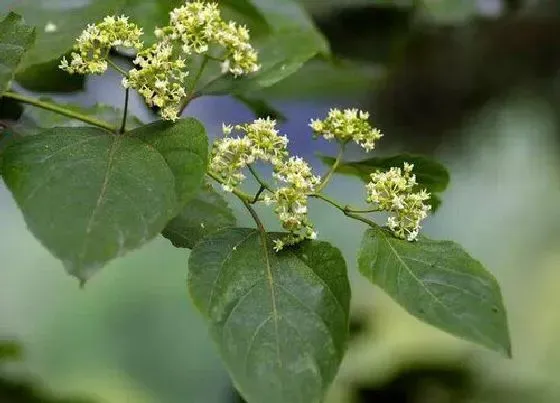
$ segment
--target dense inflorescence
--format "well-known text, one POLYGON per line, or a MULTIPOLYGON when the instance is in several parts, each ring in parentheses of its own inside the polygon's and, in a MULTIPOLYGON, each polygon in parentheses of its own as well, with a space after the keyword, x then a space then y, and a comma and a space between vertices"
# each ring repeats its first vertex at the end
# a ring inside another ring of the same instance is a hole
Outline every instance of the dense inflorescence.
POLYGON ((140 38, 143 33, 142 29, 135 24, 128 21, 128 17, 124 16, 117 17, 113 16, 107 16, 100 24, 90 24, 79 36, 72 52, 70 62, 64 56, 59 66, 63 70, 71 74, 103 74, 107 69, 107 59, 109 52, 112 47, 120 46, 137 50, 141 50, 143 46, 140 38))
POLYGON ((311 120, 310 127, 313 129, 315 136, 321 136, 328 140, 335 139, 340 142, 345 143, 349 141, 353 141, 369 152, 374 149, 377 141, 383 136, 378 128, 373 128, 368 121, 370 113, 355 109, 346 109, 342 111, 338 109, 331 109, 326 119, 322 120, 318 119, 311 120))
POLYGON ((366 185, 367 193, 367 201, 376 205, 380 210, 392 213, 387 221, 387 225, 397 237, 411 241, 417 238, 420 228, 421 221, 426 218, 431 206, 425 203, 430 199, 430 194, 423 189, 418 191, 417 187, 416 176, 412 174, 413 168, 412 164, 404 163, 404 169, 393 167, 387 172, 377 172, 371 175, 371 181, 366 185))
MULTIPOLYGON (((257 177, 265 194, 259 198, 260 192, 253 202, 262 201, 269 205, 274 205, 274 210, 282 226, 289 233, 285 238, 275 240, 274 247, 277 251, 306 239, 315 239, 317 234, 308 216, 308 198, 317 196, 330 175, 322 179, 314 174, 310 165, 301 158, 290 156, 287 150, 288 139, 276 130, 276 121, 269 118, 256 120, 252 123, 233 126, 223 125, 224 137, 214 142, 209 170, 226 191, 234 191, 246 177, 243 171, 252 164, 256 162, 269 162, 272 166, 276 187, 265 184, 257 177), (233 132, 240 132, 240 136, 234 137, 233 132)), ((413 170, 413 165, 405 163, 403 169, 394 166, 385 172, 377 172, 371 175, 371 181, 366 185, 367 202, 374 204, 376 210, 390 213, 387 223, 388 228, 399 238, 412 241, 417 238, 421 221, 427 217, 430 205, 426 203, 430 198, 430 194, 418 186, 413 170)), ((367 150, 373 149, 376 141, 382 138, 379 130, 371 127, 368 121, 369 113, 353 109, 342 111, 333 108, 325 120, 312 120, 311 126, 316 137, 320 135, 328 139, 336 138, 342 145, 352 140, 367 150)))
POLYGON ((284 229, 290 233, 286 238, 275 240, 275 249, 280 250, 286 245, 291 245, 308 238, 312 239, 317 236, 307 214, 307 203, 309 195, 315 191, 316 186, 321 179, 313 174, 310 166, 301 158, 289 156, 287 149, 288 140, 286 136, 280 134, 276 128, 276 120, 268 119, 258 119, 249 124, 238 125, 234 127, 228 126, 223 127, 224 137, 214 142, 209 170, 222 184, 222 188, 227 191, 231 191, 240 184, 245 178, 242 170, 255 162, 267 162, 272 165, 275 179, 278 185, 275 189, 269 188, 262 200, 269 205, 275 205, 274 209, 284 229), (238 137, 231 137, 234 130, 243 133, 238 137))
POLYGON ((250 36, 247 28, 234 22, 223 20, 217 3, 208 3, 200 1, 192 1, 171 11, 169 25, 154 30, 158 42, 143 51, 144 45, 140 39, 143 29, 128 21, 128 17, 106 17, 102 23, 88 26, 79 37, 70 61, 63 57, 59 67, 72 74, 101 74, 107 70, 110 49, 117 46, 134 49, 138 53, 134 63, 136 67, 128 72, 123 79, 123 87, 137 90, 144 98, 148 106, 159 107, 163 120, 176 120, 190 95, 185 90, 189 62, 197 55, 202 55, 210 60, 220 60, 223 75, 228 73, 238 76, 252 73, 259 70, 257 53, 250 43, 250 36))

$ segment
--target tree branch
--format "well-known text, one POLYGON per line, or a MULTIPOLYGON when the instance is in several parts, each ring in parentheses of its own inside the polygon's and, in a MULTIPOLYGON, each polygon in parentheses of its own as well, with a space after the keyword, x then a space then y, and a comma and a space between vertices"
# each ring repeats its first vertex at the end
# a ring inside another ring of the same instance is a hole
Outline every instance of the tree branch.
POLYGON ((117 128, 102 120, 89 116, 80 113, 63 107, 61 106, 50 103, 9 91, 4 93, 2 97, 16 100, 23 103, 54 112, 58 114, 82 121, 91 125, 102 128, 116 133, 117 128))

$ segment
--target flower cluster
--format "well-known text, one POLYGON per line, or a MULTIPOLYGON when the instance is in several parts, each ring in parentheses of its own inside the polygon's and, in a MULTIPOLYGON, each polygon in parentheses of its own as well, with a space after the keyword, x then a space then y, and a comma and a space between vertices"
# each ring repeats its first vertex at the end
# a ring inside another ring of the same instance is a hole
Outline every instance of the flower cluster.
POLYGON ((257 62, 257 53, 249 42, 250 36, 247 28, 234 22, 225 22, 222 18, 217 4, 195 1, 187 3, 183 6, 175 9, 170 13, 170 26, 156 29, 156 35, 160 38, 168 38, 174 41, 180 41, 182 50, 186 54, 196 53, 201 54, 209 52, 213 44, 221 47, 225 50, 222 59, 222 73, 229 72, 237 76, 258 71, 260 67, 257 62))
POLYGON ((268 119, 257 119, 253 123, 234 126, 223 126, 224 138, 218 140, 213 144, 212 155, 209 170, 221 179, 224 190, 230 191, 241 183, 246 178, 241 171, 250 164, 258 160, 269 162, 273 164, 277 164, 287 157, 287 137, 280 135, 276 127, 276 120, 268 119), (234 129, 243 133, 243 137, 229 137, 234 129))
POLYGON ((313 239, 317 236, 307 214, 307 207, 308 195, 314 192, 321 179, 313 174, 310 166, 301 158, 288 156, 287 146, 288 140, 285 136, 279 134, 275 120, 268 119, 257 119, 253 123, 234 126, 223 126, 224 137, 214 142, 209 169, 210 173, 220 181, 224 190, 231 191, 245 179, 243 169, 257 161, 269 162, 273 167, 274 171, 273 175, 279 185, 277 189, 267 189, 268 193, 262 199, 267 204, 274 204, 276 213, 283 227, 290 234, 283 239, 275 240, 275 250, 280 251, 284 246, 294 244, 304 239, 313 239), (241 132, 243 136, 231 137, 233 130, 241 132))
POLYGON ((320 177, 314 175, 309 164, 299 157, 290 157, 290 158, 275 165, 274 176, 283 186, 277 189, 272 196, 268 195, 265 196, 265 202, 269 204, 276 203, 275 211, 284 229, 290 233, 286 238, 275 240, 275 250, 279 251, 286 245, 293 245, 305 239, 315 239, 317 235, 312 224, 309 219, 307 213, 307 207, 308 195, 314 192, 317 186, 320 182, 320 177))
POLYGON ((148 106, 155 106, 161 109, 161 117, 165 120, 176 120, 180 112, 182 101, 186 95, 183 83, 188 74, 185 60, 180 57, 174 57, 173 50, 173 46, 167 42, 158 42, 153 46, 139 53, 134 61, 138 68, 130 70, 128 77, 123 79, 123 86, 126 88, 134 88, 143 96, 148 106))
POLYGON ((328 140, 335 139, 345 143, 352 140, 367 151, 373 150, 377 141, 383 136, 379 130, 371 127, 368 121, 369 117, 369 113, 356 109, 346 109, 342 111, 338 109, 330 109, 328 116, 325 120, 313 119, 309 126, 313 129, 315 136, 321 136, 328 140))
POLYGON ((124 16, 117 17, 113 16, 108 16, 99 24, 91 24, 82 32, 74 46, 75 52, 72 53, 70 63, 64 56, 58 68, 66 71, 71 74, 101 74, 107 70, 107 59, 111 47, 120 46, 137 50, 141 50, 143 46, 140 38, 143 33, 142 29, 135 24, 128 21, 128 17, 124 16))
POLYGON ((139 52, 135 61, 136 68, 129 71, 123 82, 124 87, 136 89, 144 98, 148 105, 160 108, 162 118, 166 120, 176 120, 186 98, 185 79, 188 74, 186 58, 199 54, 203 54, 210 59, 220 60, 223 74, 230 73, 236 76, 256 72, 260 67, 257 62, 257 53, 249 42, 250 38, 248 28, 233 22, 227 22, 222 19, 217 3, 208 3, 201 1, 191 1, 171 11, 169 25, 155 30, 157 41, 153 46, 143 51, 143 44, 140 40, 142 29, 129 22, 127 17, 106 17, 102 23, 88 26, 79 37, 70 61, 63 57, 59 67, 69 73, 90 74, 100 74, 106 71, 108 63, 107 58, 111 48, 117 46, 131 48, 139 52), (219 55, 210 54, 216 50, 220 51, 219 55))
POLYGON ((416 177, 412 174, 413 164, 404 163, 404 169, 393 167, 387 172, 378 172, 371 175, 371 181, 366 185, 367 193, 367 201, 376 205, 381 210, 393 213, 388 219, 387 224, 390 230, 399 238, 412 241, 417 238, 420 227, 420 222, 426 218, 431 206, 425 203, 430 199, 430 194, 424 190, 416 191, 417 186, 416 177))

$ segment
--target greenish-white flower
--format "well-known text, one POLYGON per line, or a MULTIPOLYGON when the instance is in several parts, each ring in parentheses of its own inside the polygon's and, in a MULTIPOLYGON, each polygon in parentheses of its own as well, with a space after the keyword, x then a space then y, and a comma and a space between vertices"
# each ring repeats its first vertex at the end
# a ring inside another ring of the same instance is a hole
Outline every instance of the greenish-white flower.
POLYGON ((367 193, 367 202, 375 204, 380 210, 392 213, 387 222, 388 228, 399 238, 413 241, 417 238, 420 228, 421 221, 425 219, 431 207, 427 202, 430 198, 430 194, 425 189, 417 190, 416 176, 412 173, 413 169, 413 164, 404 163, 404 168, 392 167, 389 171, 383 172, 379 171, 371 175, 371 181, 366 185, 367 193))
POLYGON ((271 195, 266 195, 266 203, 275 205, 275 212, 284 229, 290 233, 282 239, 275 240, 275 250, 281 250, 284 246, 298 243, 305 239, 315 239, 317 234, 308 216, 308 200, 309 194, 313 193, 320 182, 320 177, 314 175, 310 165, 301 158, 297 157, 290 157, 290 158, 275 165, 274 170, 274 176, 281 186, 271 195))
POLYGON ((370 113, 356 109, 346 109, 342 111, 336 108, 330 110, 327 118, 323 120, 317 119, 312 119, 309 126, 312 128, 315 136, 321 136, 328 140, 335 139, 344 143, 349 141, 353 141, 369 152, 374 149, 378 140, 383 136, 379 129, 372 127, 368 121, 370 113))
POLYGON ((277 129, 275 120, 268 118, 266 119, 258 119, 251 123, 233 126, 223 125, 224 137, 214 142, 209 170, 221 179, 226 189, 230 191, 237 186, 246 178, 241 171, 255 161, 263 161, 275 164, 287 157, 287 136, 280 135, 277 129), (234 129, 243 135, 236 138, 229 137, 234 129))
POLYGON ((142 29, 135 24, 128 21, 128 17, 124 16, 106 16, 102 23, 88 25, 78 38, 75 45, 69 61, 64 57, 58 67, 72 74, 101 74, 107 70, 107 58, 111 48, 119 46, 138 50, 142 50, 143 44, 140 39, 143 33, 142 29))
POLYGON ((128 78, 123 79, 123 85, 128 88, 136 89, 145 100, 148 106, 155 106, 161 109, 161 117, 166 120, 177 120, 186 94, 184 87, 184 82, 188 74, 185 60, 181 57, 176 55, 173 44, 167 41, 160 41, 151 47, 140 52, 134 61, 137 68, 129 71, 128 78))

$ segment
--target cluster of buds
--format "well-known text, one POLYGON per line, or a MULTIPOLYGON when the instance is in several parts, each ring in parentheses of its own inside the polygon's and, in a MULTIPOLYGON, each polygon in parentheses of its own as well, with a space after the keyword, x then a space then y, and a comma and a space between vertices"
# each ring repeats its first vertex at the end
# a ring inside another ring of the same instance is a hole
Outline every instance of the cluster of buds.
POLYGON ((106 17, 102 23, 88 26, 79 37, 70 61, 63 58, 59 67, 69 73, 90 74, 100 74, 106 71, 108 54, 112 47, 120 46, 140 51, 135 61, 136 68, 129 71, 123 82, 124 87, 136 89, 144 98, 148 105, 160 108, 162 118, 166 120, 176 120, 187 95, 184 89, 188 73, 186 59, 196 54, 203 54, 210 59, 221 60, 223 74, 230 73, 236 76, 256 72, 260 67, 257 62, 257 53, 249 42, 250 38, 248 29, 234 22, 227 22, 222 19, 217 3, 208 3, 201 1, 192 1, 171 11, 169 25, 155 30, 157 41, 154 45, 142 52, 143 44, 140 40, 142 29, 129 22, 127 17, 106 17), (209 54, 215 52, 219 47, 220 55, 209 54))
POLYGON ((249 124, 238 125, 234 127, 223 125, 224 137, 214 142, 209 170, 220 179, 224 190, 230 191, 241 183, 245 178, 242 170, 252 163, 258 160, 269 162, 274 165, 278 164, 288 156, 287 147, 288 140, 286 136, 280 135, 277 129, 275 120, 269 118, 265 119, 258 119, 249 124), (230 137, 234 129, 244 134, 239 137, 230 137))
POLYGON ((69 62, 64 56, 61 61, 59 68, 71 74, 101 74, 107 70, 107 59, 109 52, 112 47, 120 46, 137 50, 141 50, 144 44, 139 40, 143 32, 136 24, 128 22, 128 17, 124 16, 117 17, 111 16, 107 16, 100 24, 91 24, 82 32, 74 46, 74 52, 71 53, 71 59, 69 62))
POLYGON ((331 109, 326 119, 322 120, 318 119, 313 119, 309 125, 313 130, 315 136, 321 136, 328 140, 333 139, 345 143, 349 141, 353 141, 369 152, 374 149, 377 141, 383 136, 379 129, 373 127, 368 123, 369 113, 356 109, 346 109, 342 111, 338 109, 331 109))
POLYGON ((418 236, 421 221, 426 218, 431 205, 424 203, 430 199, 430 194, 424 190, 417 191, 417 184, 415 175, 412 173, 413 169, 413 164, 404 163, 404 169, 393 167, 388 171, 371 174, 371 181, 366 185, 367 193, 367 201, 376 205, 380 210, 389 212, 392 215, 388 218, 387 225, 396 237, 410 241, 414 241, 418 236))
POLYGON ((268 195, 265 196, 265 202, 269 204, 273 203, 276 205, 275 211, 284 229, 288 231, 289 235, 283 239, 276 239, 274 248, 277 252, 282 249, 287 245, 293 245, 305 239, 315 239, 317 235, 312 224, 307 215, 308 211, 307 204, 309 194, 313 193, 320 182, 320 177, 314 175, 309 164, 299 157, 290 157, 290 158, 275 165, 274 170, 274 178, 283 185, 275 191, 272 196, 268 195))

